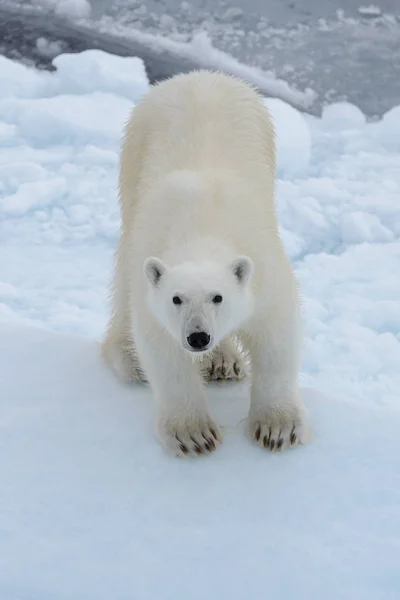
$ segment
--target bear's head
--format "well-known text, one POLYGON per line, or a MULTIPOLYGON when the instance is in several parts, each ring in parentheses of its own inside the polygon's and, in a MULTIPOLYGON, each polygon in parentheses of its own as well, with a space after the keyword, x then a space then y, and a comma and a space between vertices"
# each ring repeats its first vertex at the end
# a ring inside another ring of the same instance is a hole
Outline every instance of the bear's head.
POLYGON ((199 354, 209 351, 227 335, 235 331, 252 314, 253 296, 250 284, 253 268, 252 260, 247 257, 239 257, 227 265, 211 262, 194 263, 190 262, 169 267, 158 258, 150 257, 144 262, 144 272, 149 283, 147 300, 150 311, 158 321, 182 346, 186 351, 199 354))

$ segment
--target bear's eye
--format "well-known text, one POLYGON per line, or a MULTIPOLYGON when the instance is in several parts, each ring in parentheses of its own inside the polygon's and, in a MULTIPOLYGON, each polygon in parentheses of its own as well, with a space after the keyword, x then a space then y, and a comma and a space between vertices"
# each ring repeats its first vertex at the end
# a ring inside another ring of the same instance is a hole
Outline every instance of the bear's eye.
POLYGON ((217 304, 221 303, 223 299, 221 295, 215 295, 213 299, 213 303, 217 304))
POLYGON ((172 300, 175 305, 179 305, 182 304, 182 299, 178 296, 174 296, 172 300))

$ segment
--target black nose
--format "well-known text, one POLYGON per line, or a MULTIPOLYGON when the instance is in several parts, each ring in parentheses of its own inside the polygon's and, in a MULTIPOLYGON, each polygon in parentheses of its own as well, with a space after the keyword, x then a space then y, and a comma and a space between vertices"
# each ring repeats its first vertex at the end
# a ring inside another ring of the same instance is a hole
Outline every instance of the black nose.
POLYGON ((210 341, 210 335, 209 335, 205 332, 196 332, 191 334, 190 334, 187 339, 188 343, 191 347, 192 348, 196 350, 200 350, 206 348, 210 341))

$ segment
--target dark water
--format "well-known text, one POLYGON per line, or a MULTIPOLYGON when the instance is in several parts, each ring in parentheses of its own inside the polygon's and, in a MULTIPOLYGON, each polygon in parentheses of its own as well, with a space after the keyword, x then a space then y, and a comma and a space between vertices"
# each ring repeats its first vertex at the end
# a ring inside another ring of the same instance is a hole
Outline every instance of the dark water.
POLYGON ((339 100, 347 100, 357 105, 370 117, 380 116, 394 105, 400 105, 400 0, 380 0, 378 13, 370 16, 358 8, 364 4, 358 0, 342 0, 346 7, 344 12, 336 0, 242 0, 224 2, 200 0, 185 3, 180 0, 121 0, 115 3, 108 0, 92 0, 90 22, 78 24, 71 19, 43 11, 33 11, 31 3, 27 1, 20 6, 6 4, 0 0, 0 52, 8 56, 45 69, 52 69, 52 58, 60 52, 78 52, 90 48, 98 48, 121 56, 134 55, 144 59, 149 78, 153 82, 180 72, 185 72, 202 65, 201 53, 194 61, 183 58, 179 53, 157 49, 135 38, 136 31, 169 37, 181 36, 184 42, 197 27, 207 31, 213 45, 235 56, 245 64, 253 65, 272 72, 301 91, 311 87, 318 95, 309 110, 318 115, 324 104, 339 100))

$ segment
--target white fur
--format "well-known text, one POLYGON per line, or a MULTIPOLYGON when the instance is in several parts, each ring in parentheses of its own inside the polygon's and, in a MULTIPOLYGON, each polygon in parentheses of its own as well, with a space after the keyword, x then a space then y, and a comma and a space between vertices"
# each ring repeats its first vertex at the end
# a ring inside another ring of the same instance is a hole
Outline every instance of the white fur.
POLYGON ((261 446, 276 450, 305 441, 305 415, 298 388, 299 353, 301 337, 297 286, 278 235, 274 204, 275 155, 273 130, 267 110, 258 94, 246 84, 229 76, 202 71, 175 77, 154 87, 133 111, 127 124, 121 153, 120 182, 121 234, 117 251, 112 294, 113 311, 103 349, 104 355, 120 377, 133 381, 147 377, 153 390, 157 408, 157 431, 164 448, 176 456, 213 450, 221 440, 220 430, 209 416, 201 372, 208 369, 207 379, 212 379, 217 364, 220 375, 244 376, 245 362, 232 339, 235 334, 250 357, 252 373, 251 405, 248 420, 250 436, 261 446), (187 339, 196 331, 202 331, 210 337, 206 352, 194 353, 187 339), (173 296, 180 296, 181 304, 173 304, 173 296), (212 302, 216 295, 222 296, 222 303, 212 302))

